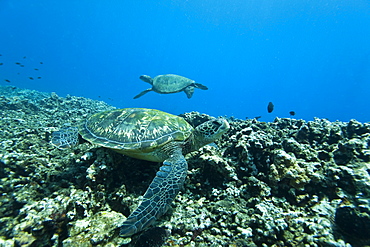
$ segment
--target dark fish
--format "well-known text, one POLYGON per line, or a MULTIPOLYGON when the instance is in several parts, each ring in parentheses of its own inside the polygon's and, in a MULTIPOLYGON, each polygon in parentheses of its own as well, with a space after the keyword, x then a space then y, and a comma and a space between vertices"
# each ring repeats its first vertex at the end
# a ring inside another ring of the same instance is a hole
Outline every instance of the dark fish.
POLYGON ((21 65, 21 63, 17 62, 14 64, 21 65))
POLYGON ((33 77, 29 77, 29 79, 34 80, 34 78, 33 77))
POLYGON ((24 56, 23 59, 26 59, 26 56, 24 56))
POLYGON ((40 64, 43 64, 43 62, 40 62, 40 64))
POLYGON ((34 70, 38 70, 40 69, 34 68, 34 70))
POLYGON ((257 116, 255 117, 253 118, 257 120, 258 120, 263 116, 257 116))
POLYGON ((37 79, 41 79, 43 77, 37 77, 37 79))
POLYGON ((295 114, 295 111, 291 111, 289 112, 290 116, 295 116, 296 112, 295 114))
POLYGON ((0 65, 3 65, 3 63, 0 63, 0 65))
POLYGON ((1 54, 0 54, 1 57, 3 55, 1 54))
POLYGON ((268 114, 269 113, 271 113, 274 109, 274 104, 271 102, 270 101, 267 107, 268 114))
POLYGON ((24 65, 20 65, 20 67, 24 67, 24 65))
POLYGON ((10 80, 6 79, 4 80, 7 82, 12 82, 10 80))

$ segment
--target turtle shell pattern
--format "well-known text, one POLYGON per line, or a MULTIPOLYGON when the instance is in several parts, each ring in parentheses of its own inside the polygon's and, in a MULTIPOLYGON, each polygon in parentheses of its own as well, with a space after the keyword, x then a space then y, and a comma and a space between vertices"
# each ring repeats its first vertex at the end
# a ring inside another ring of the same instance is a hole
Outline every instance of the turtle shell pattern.
POLYGON ((157 89, 156 90, 161 92, 164 93, 172 93, 179 92, 183 90, 194 83, 194 81, 188 78, 182 76, 171 74, 165 74, 167 75, 162 75, 156 76, 153 80, 153 87, 157 89))
MULTIPOLYGON (((80 135, 86 140, 92 143, 108 148, 114 149, 119 152, 126 154, 130 156, 131 151, 139 159, 141 153, 149 153, 172 141, 184 141, 189 138, 194 129, 190 124, 180 117, 154 109, 138 108, 125 108, 98 113, 91 116, 80 128, 80 135)), ((140 157, 149 161, 154 159, 142 157, 140 157)))

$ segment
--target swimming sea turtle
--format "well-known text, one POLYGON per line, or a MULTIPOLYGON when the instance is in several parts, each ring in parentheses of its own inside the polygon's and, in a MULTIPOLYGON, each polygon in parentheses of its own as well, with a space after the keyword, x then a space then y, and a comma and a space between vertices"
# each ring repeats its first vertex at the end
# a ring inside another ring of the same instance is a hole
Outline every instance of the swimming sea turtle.
POLYGON ((136 99, 151 91, 153 91, 162 94, 166 94, 175 93, 183 91, 185 92, 188 98, 191 98, 194 92, 194 89, 197 88, 204 90, 208 90, 207 87, 199 83, 195 83, 195 81, 182 76, 171 74, 164 75, 157 75, 154 79, 147 75, 140 76, 140 79, 152 85, 152 88, 147 89, 135 96, 134 99, 136 99))
MULTIPOLYGON (((216 140, 230 128, 227 120, 214 118, 194 128, 182 118, 159 110, 140 108, 126 108, 102 112, 91 116, 81 125, 78 130, 82 138, 92 143, 105 147, 134 158, 163 163, 144 195, 141 203, 128 217, 121 227, 120 236, 130 236, 148 227, 158 218, 165 213, 182 186, 187 174, 187 164, 184 155, 216 140)), ((75 145, 78 141, 77 129, 61 130, 53 133, 52 144, 62 148, 71 145, 75 145)))

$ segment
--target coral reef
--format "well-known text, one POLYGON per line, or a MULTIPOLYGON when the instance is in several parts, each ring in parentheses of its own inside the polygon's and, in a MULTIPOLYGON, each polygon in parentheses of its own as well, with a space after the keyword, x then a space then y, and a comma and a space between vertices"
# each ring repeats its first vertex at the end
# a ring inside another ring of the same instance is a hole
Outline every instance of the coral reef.
MULTIPOLYGON (((93 113, 114 108, 102 102, 74 96, 65 97, 12 87, 0 87, 1 130, 0 137, 0 246, 188 246, 366 246, 370 244, 370 132, 370 124, 352 120, 347 123, 317 119, 306 121, 286 118, 267 123, 254 119, 246 120, 229 119, 231 129, 217 142, 187 155, 189 166, 188 176, 183 189, 172 204, 172 208, 156 222, 156 226, 129 238, 120 238, 117 228, 137 205, 160 165, 155 163, 133 159, 103 148, 99 148, 86 142, 72 148, 60 150, 50 144, 51 133, 59 128, 75 126, 93 113)), ((210 119, 209 115, 191 112, 180 115, 194 126, 210 119)))

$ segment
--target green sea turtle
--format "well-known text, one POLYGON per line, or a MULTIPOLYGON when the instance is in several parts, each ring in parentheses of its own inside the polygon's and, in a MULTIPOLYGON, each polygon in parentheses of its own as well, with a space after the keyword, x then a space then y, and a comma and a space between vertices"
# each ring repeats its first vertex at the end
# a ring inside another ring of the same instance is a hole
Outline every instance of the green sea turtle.
MULTIPOLYGON (((84 123, 79 126, 78 131, 82 138, 92 143, 105 147, 134 158, 163 163, 144 195, 141 203, 128 217, 121 227, 120 236, 130 236, 148 227, 158 218, 165 213, 182 186, 187 174, 187 164, 184 155, 216 140, 229 129, 229 123, 223 118, 215 118, 201 124, 194 128, 181 117, 169 114, 158 110, 141 108, 126 108, 102 112, 91 116, 84 123)), ((77 128, 70 128, 52 133, 52 144, 62 148, 78 144, 77 128)))
POLYGON ((140 79, 152 85, 152 88, 147 89, 143 91, 133 98, 136 99, 151 91, 153 91, 162 94, 166 94, 175 93, 183 91, 185 92, 188 98, 191 98, 194 92, 194 89, 197 88, 204 90, 208 90, 209 88, 199 83, 195 83, 195 81, 182 76, 171 74, 166 74, 164 75, 159 75, 152 79, 149 75, 144 75, 140 76, 140 79))

